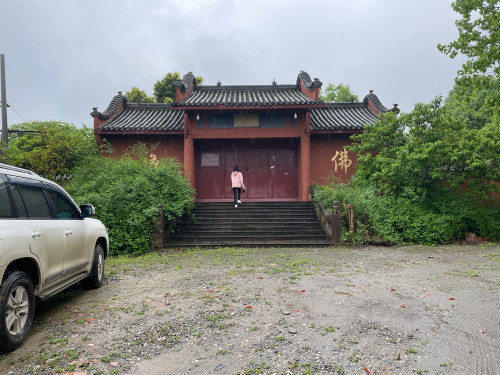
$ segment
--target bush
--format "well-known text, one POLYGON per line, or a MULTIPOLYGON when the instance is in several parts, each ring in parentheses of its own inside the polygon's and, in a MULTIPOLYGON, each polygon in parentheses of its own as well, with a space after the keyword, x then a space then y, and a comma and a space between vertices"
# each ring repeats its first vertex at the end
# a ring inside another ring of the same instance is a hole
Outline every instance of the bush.
POLYGON ((174 159, 147 160, 144 150, 138 159, 129 155, 119 159, 100 157, 92 158, 76 170, 73 178, 66 188, 78 204, 93 204, 96 209, 96 218, 100 219, 108 229, 110 240, 110 254, 126 253, 141 254, 152 249, 152 225, 157 214, 159 205, 163 204, 164 214, 168 220, 179 218, 191 212, 194 206, 193 199, 194 191, 184 177, 182 165, 174 159))
POLYGON ((315 199, 321 202, 324 208, 331 210, 333 201, 340 201, 343 216, 344 238, 359 241, 358 236, 353 233, 347 233, 347 213, 345 209, 345 204, 354 204, 354 212, 358 227, 363 232, 396 243, 407 243, 434 244, 447 243, 462 237, 468 232, 472 232, 482 237, 491 240, 500 240, 500 210, 488 204, 443 188, 440 192, 428 196, 424 199, 412 200, 408 198, 383 195, 374 187, 369 185, 355 186, 349 183, 339 183, 334 181, 324 185, 315 187, 315 199))

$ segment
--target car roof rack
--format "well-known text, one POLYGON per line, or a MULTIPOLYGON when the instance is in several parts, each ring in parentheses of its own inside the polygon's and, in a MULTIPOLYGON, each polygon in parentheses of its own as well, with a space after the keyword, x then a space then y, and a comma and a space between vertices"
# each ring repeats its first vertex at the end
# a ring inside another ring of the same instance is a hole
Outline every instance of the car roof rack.
POLYGON ((39 175, 33 172, 26 169, 21 168, 5 164, 1 163, 0 164, 0 168, 2 169, 6 169, 14 171, 28 174, 36 176, 40 176, 39 175))

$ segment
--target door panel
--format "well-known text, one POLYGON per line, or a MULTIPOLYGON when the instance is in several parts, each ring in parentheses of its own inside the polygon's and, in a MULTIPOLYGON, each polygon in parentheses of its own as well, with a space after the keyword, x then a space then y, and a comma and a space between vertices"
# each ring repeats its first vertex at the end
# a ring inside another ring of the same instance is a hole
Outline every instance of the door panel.
POLYGON ((66 242, 65 251, 63 261, 63 271, 65 275, 80 271, 88 265, 93 255, 93 244, 90 243, 91 231, 85 220, 81 220, 78 214, 77 209, 69 199, 65 195, 62 191, 47 189, 51 201, 56 215, 56 219, 60 224, 64 231, 66 242))
POLYGON ((29 218, 21 218, 20 220, 27 232, 30 245, 31 251, 39 260, 43 276, 42 283, 46 284, 54 281, 61 277, 62 273, 62 263, 64 255, 66 241, 64 231, 57 220, 51 217, 49 206, 42 189, 33 184, 32 185, 16 184, 11 181, 11 188, 16 189, 20 192, 29 218))
POLYGON ((278 150, 272 152, 273 170, 273 198, 288 198, 297 196, 296 182, 297 178, 295 164, 295 152, 291 150, 278 150))
POLYGON ((270 151, 257 151, 255 152, 249 152, 247 157, 248 171, 248 178, 247 176, 248 184, 246 185, 248 188, 248 198, 271 198, 271 174, 269 157, 270 151))
POLYGON ((219 150, 215 152, 210 151, 210 152, 204 150, 197 153, 197 158, 196 181, 197 199, 217 199, 224 198, 224 186, 225 182, 224 169, 224 154, 222 150, 219 150), (201 166, 202 154, 206 153, 218 156, 219 164, 218 166, 201 166))

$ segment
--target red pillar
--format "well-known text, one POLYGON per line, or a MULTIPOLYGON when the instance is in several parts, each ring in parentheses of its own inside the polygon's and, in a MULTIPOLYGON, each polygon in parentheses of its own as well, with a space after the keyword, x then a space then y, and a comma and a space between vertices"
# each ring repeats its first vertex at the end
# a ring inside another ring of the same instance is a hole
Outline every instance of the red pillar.
POLYGON ((301 150, 300 154, 301 162, 300 166, 301 170, 301 184, 300 201, 309 201, 308 188, 310 185, 310 127, 310 115, 309 110, 306 113, 306 124, 304 133, 301 137, 301 150))
POLYGON ((187 173, 186 177, 190 184, 193 189, 197 188, 196 187, 195 174, 195 164, 194 147, 193 138, 189 136, 189 126, 188 115, 186 111, 184 114, 184 165, 187 169, 187 173))

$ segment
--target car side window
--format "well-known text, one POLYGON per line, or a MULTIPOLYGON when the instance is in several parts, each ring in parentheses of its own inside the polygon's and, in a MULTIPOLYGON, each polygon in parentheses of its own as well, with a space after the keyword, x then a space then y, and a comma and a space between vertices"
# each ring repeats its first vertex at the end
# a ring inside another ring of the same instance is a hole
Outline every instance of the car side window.
POLYGON ((62 193, 51 190, 48 190, 49 195, 54 205, 56 213, 56 218, 67 219, 80 218, 75 208, 71 203, 62 193))
POLYGON ((13 195, 14 202, 17 208, 18 213, 18 217, 23 218, 28 217, 28 216, 24 203, 22 199, 19 191, 16 184, 10 184, 11 189, 12 197, 13 195))
POLYGON ((41 188, 34 186, 23 185, 19 184, 18 187, 26 207, 29 218, 51 218, 51 213, 47 201, 43 192, 41 188))
POLYGON ((1 175, 0 176, 0 218, 12 218, 15 216, 14 209, 12 206, 12 203, 7 190, 8 188, 6 181, 3 179, 1 175))

